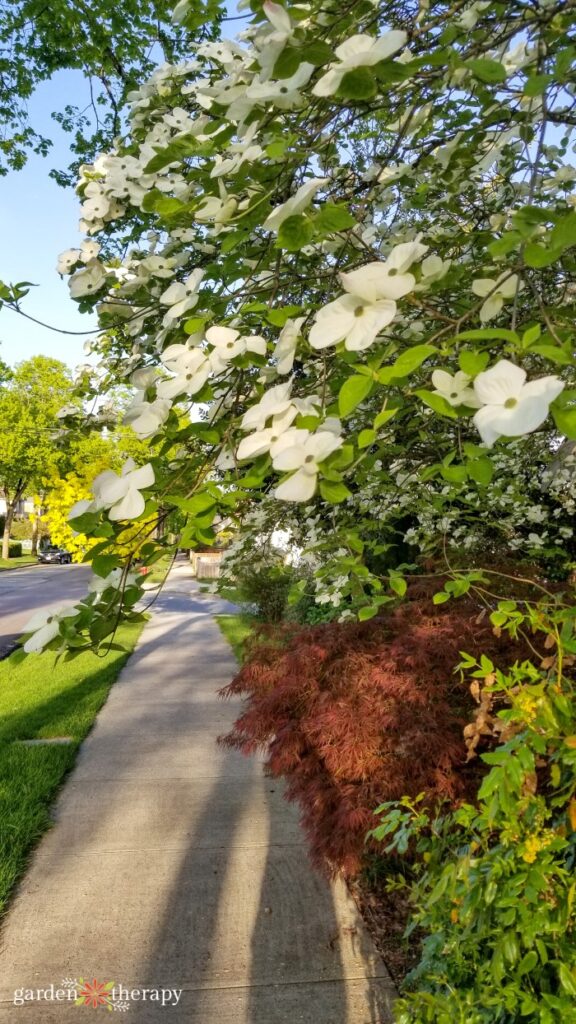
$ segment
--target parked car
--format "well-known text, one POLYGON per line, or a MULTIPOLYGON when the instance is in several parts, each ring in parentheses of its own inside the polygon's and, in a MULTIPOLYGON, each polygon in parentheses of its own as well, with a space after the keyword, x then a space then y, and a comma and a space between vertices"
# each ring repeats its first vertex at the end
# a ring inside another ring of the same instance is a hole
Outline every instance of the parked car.
POLYGON ((38 556, 38 561, 44 564, 70 564, 72 561, 72 555, 64 549, 53 545, 50 545, 40 550, 38 556))

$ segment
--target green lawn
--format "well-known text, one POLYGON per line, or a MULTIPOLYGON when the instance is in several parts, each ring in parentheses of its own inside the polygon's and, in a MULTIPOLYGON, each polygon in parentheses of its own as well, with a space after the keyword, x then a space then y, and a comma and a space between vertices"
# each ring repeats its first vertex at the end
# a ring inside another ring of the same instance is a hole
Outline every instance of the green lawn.
POLYGON ((243 648, 244 642, 250 634, 255 621, 251 616, 243 614, 223 614, 215 616, 222 633, 230 644, 239 663, 242 664, 244 656, 244 652, 243 648))
POLYGON ((0 915, 5 908, 11 889, 25 867, 28 855, 37 839, 50 824, 49 809, 60 783, 74 763, 80 741, 86 736, 111 687, 134 647, 144 624, 138 623, 121 627, 115 639, 127 649, 112 651, 103 658, 89 651, 69 662, 55 662, 54 652, 31 656, 19 664, 13 664, 11 657, 0 663, 0 915), (70 745, 25 747, 18 740, 70 736, 73 741, 70 745))
POLYGON ((16 567, 25 565, 36 564, 37 558, 30 555, 24 555, 17 557, 13 557, 9 559, 4 559, 0 558, 0 570, 11 569, 16 567))

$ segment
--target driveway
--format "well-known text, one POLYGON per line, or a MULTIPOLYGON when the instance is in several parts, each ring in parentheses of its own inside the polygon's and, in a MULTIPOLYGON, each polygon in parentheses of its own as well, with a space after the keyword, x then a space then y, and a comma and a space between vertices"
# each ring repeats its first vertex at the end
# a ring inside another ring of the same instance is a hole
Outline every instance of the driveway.
POLYGON ((60 604, 74 601, 86 594, 91 572, 90 565, 54 565, 45 567, 34 567, 0 572, 0 656, 13 646, 13 642, 22 632, 24 627, 32 615, 38 610, 60 604))

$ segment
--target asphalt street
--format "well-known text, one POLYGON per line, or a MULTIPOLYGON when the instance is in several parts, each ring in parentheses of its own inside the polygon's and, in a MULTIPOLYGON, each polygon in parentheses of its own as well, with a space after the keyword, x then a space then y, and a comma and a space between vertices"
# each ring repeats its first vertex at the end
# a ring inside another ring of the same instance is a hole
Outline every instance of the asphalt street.
POLYGON ((34 613, 42 609, 73 602, 86 594, 91 572, 90 565, 52 565, 51 566, 26 568, 10 571, 0 571, 0 655, 12 646, 14 641, 22 632, 25 625, 34 613))

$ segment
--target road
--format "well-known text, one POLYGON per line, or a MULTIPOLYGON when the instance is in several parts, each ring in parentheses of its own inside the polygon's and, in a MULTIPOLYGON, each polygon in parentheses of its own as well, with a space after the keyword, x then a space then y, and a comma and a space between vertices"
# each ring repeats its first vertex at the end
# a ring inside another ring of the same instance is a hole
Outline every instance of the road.
POLYGON ((52 565, 54 566, 24 568, 12 571, 0 571, 0 656, 13 646, 13 641, 19 635, 30 618, 36 611, 57 605, 72 602, 86 594, 92 569, 87 565, 52 565))

